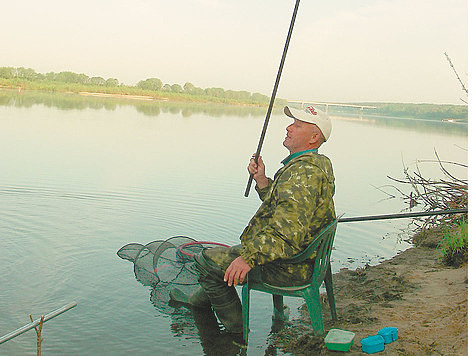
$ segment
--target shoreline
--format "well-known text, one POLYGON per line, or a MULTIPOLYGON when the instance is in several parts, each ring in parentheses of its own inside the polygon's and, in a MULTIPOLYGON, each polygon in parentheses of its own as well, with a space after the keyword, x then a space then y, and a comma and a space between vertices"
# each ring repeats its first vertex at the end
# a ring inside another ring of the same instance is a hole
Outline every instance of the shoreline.
MULTIPOLYGON (((234 99, 224 98, 226 97, 220 98, 209 96, 194 96, 184 93, 158 92, 154 93, 146 92, 150 95, 133 94, 125 93, 124 94, 112 92, 109 93, 103 92, 83 90, 74 90, 74 88, 69 87, 66 89, 56 91, 51 89, 37 88, 33 86, 11 85, 3 85, 0 80, 0 89, 4 89, 18 92, 20 94, 25 91, 54 93, 65 94, 74 94, 83 96, 96 97, 123 99, 143 100, 148 101, 169 101, 195 103, 204 103, 221 104, 234 106, 265 107, 268 103, 250 102, 242 102, 234 99)), ((275 106, 280 105, 277 102, 275 106)), ((280 101, 284 99, 276 99, 280 101)))
MULTIPOLYGON (((384 355, 419 355, 426 354, 449 355, 468 355, 468 263, 456 268, 443 265, 440 259, 440 251, 435 248, 442 235, 435 229, 417 235, 417 245, 409 248, 394 257, 375 266, 368 266, 354 270, 343 269, 333 275, 333 280, 338 320, 332 322, 325 294, 322 298, 323 320, 325 332, 333 328, 348 330, 356 333, 353 345, 347 355, 367 355, 361 351, 361 339, 371 335, 376 335, 378 330, 385 327, 398 327, 399 340, 385 346, 384 355)), ((291 325, 273 336, 274 346, 294 355, 336 354, 327 350, 322 337, 313 335, 305 304, 301 308, 301 316, 291 321, 291 325)))
POLYGON ((107 93, 93 92, 81 91, 83 92, 78 92, 79 95, 86 96, 102 97, 119 98, 127 99, 140 100, 145 100, 149 101, 153 100, 164 101, 169 101, 169 99, 167 98, 157 98, 150 96, 139 95, 125 94, 113 94, 107 93))

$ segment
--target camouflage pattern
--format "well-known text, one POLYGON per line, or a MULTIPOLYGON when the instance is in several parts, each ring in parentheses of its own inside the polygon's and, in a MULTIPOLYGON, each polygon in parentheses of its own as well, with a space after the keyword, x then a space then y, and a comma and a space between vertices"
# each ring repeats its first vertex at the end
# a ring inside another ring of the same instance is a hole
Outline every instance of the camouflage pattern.
POLYGON ((214 262, 221 271, 222 273, 222 277, 224 277, 224 273, 229 265, 238 257, 239 257, 242 251, 242 245, 236 245, 231 247, 216 247, 204 250, 203 253, 204 257, 214 262))
MULTIPOLYGON (((288 264, 285 260, 303 251, 316 235, 335 218, 333 198, 335 188, 331 162, 328 158, 315 152, 304 152, 297 157, 291 156, 284 160, 285 166, 278 170, 266 189, 257 189, 262 204, 240 237, 241 245, 226 247, 218 247, 205 250, 194 258, 198 272, 198 280, 218 317, 230 333, 242 333, 242 308, 236 289, 223 281, 224 273, 232 261, 241 255, 253 269, 259 269, 262 280, 275 285, 288 286, 303 284, 310 280, 313 270, 313 260, 298 264, 288 264)), ((199 299, 194 294, 189 301, 197 299, 207 301, 202 294, 199 299)))
POLYGON ((255 187, 263 203, 260 207, 247 226, 240 237, 242 246, 241 256, 251 267, 262 266, 262 276, 264 281, 281 286, 296 285, 309 281, 313 272, 313 260, 299 264, 287 264, 285 260, 303 251, 317 234, 327 225, 335 219, 335 212, 333 198, 335 190, 334 177, 331 162, 327 157, 316 152, 308 152, 291 159, 282 168, 278 170, 268 186, 262 190, 255 187))

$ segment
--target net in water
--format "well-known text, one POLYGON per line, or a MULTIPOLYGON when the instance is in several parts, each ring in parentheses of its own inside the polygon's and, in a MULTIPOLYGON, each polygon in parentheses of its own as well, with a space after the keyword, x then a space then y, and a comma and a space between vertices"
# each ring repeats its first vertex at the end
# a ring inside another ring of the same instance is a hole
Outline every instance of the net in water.
POLYGON ((131 261, 134 265, 134 273, 137 280, 145 286, 151 286, 151 301, 156 307, 164 312, 170 312, 174 309, 169 306, 169 294, 171 289, 178 288, 185 293, 191 295, 194 290, 198 287, 197 272, 194 262, 193 255, 199 253, 205 248, 209 247, 210 243, 201 243, 189 237, 183 236, 175 236, 165 240, 159 240, 150 242, 145 245, 134 243, 127 244, 117 251, 117 255, 123 259, 131 261))

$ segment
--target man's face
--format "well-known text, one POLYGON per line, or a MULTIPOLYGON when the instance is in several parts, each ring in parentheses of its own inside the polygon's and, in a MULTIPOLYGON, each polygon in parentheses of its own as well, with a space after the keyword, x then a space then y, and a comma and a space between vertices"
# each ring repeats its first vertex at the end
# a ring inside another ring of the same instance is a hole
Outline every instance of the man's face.
POLYGON ((320 133, 319 129, 313 124, 294 119, 294 123, 293 123, 286 128, 287 134, 284 140, 283 144, 290 152, 290 154, 313 148, 319 137, 320 133))

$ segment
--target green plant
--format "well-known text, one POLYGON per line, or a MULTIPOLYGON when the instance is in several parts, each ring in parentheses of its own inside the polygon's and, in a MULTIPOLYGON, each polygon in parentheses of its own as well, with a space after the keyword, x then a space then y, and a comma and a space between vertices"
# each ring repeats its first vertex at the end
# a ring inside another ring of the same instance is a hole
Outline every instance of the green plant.
POLYGON ((438 249, 442 250, 442 261, 448 265, 458 267, 468 260, 468 222, 463 218, 452 227, 447 226, 446 230, 443 237, 438 245, 438 249))

